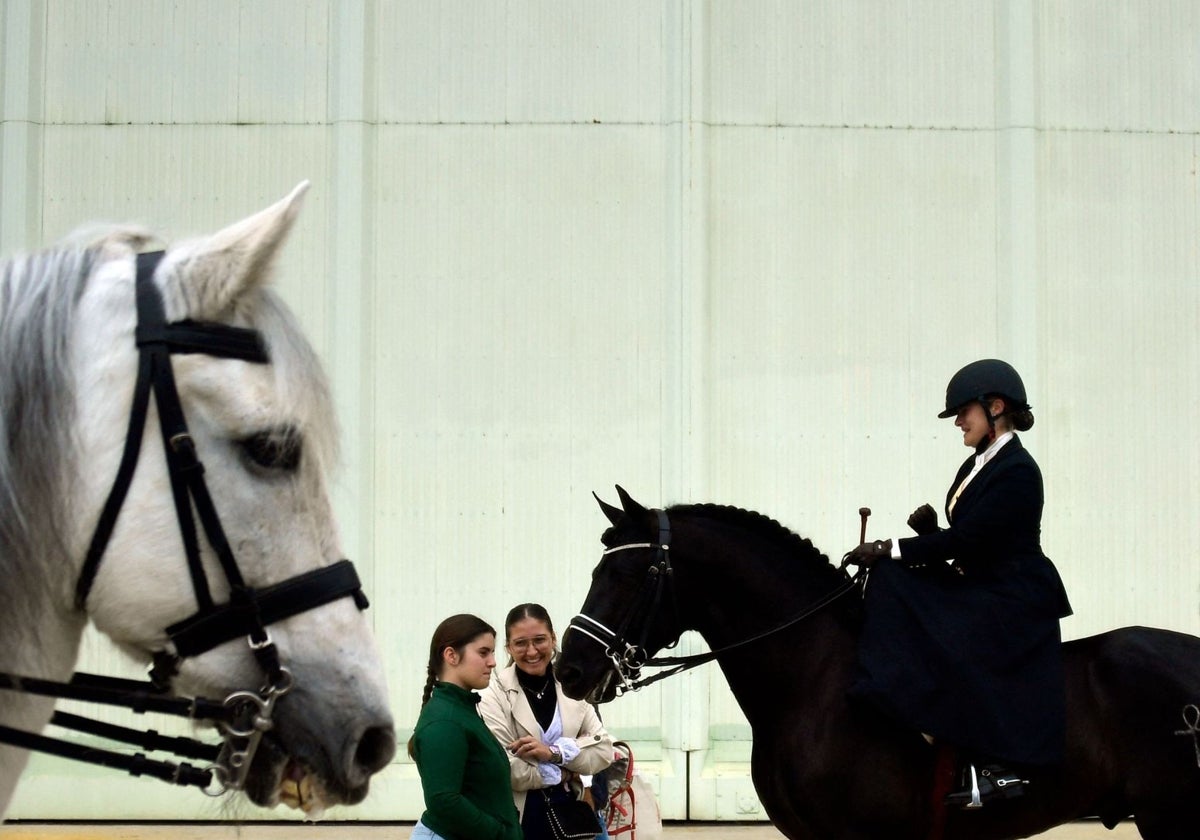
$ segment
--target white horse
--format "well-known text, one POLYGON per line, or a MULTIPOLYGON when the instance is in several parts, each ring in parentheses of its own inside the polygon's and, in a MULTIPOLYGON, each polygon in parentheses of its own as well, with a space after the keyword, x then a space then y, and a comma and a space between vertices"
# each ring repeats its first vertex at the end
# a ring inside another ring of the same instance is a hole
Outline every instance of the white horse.
MULTIPOLYGON (((168 628, 205 608, 199 589, 211 589, 211 605, 226 605, 234 588, 211 537, 201 530, 196 559, 203 581, 190 572, 159 420, 162 396, 150 401, 145 430, 135 436, 129 423, 141 356, 135 337, 140 317, 135 302, 136 254, 149 238, 138 230, 122 228, 79 247, 63 247, 0 264, 0 672, 61 681, 70 677, 87 620, 127 651, 147 663, 156 652, 178 652, 168 628), (128 434, 139 458, 90 589, 77 598, 77 582, 122 460, 128 434)), ((148 278, 159 293, 165 320, 258 337, 267 353, 258 361, 192 349, 169 356, 181 408, 236 567, 250 591, 323 574, 343 557, 325 480, 337 450, 330 394, 314 353, 280 299, 265 286, 270 266, 299 210, 306 183, 276 204, 211 236, 170 246, 148 278)), ((327 805, 356 803, 366 795, 369 777, 389 763, 396 747, 380 657, 367 621, 347 591, 269 624, 275 650, 290 676, 273 709, 273 721, 241 786, 255 803, 301 805, 312 817, 327 805)), ((239 691, 257 692, 264 683, 264 669, 241 635, 179 660, 172 691, 218 700, 239 691)), ((54 700, 0 689, 0 724, 36 734, 49 723, 54 700)), ((0 746, 0 814, 2 818, 29 755, 24 749, 0 746)))

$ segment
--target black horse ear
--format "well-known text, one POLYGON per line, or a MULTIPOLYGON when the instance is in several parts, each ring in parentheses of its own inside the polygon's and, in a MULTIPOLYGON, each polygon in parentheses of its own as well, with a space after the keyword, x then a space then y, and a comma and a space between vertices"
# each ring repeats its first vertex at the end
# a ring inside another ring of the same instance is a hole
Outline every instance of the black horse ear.
POLYGON ((620 485, 615 485, 624 510, 624 513, 634 519, 639 519, 647 514, 646 509, 632 498, 620 485))
POLYGON ((616 525, 625 516, 622 510, 605 502, 593 491, 593 495, 601 509, 612 525, 616 525))

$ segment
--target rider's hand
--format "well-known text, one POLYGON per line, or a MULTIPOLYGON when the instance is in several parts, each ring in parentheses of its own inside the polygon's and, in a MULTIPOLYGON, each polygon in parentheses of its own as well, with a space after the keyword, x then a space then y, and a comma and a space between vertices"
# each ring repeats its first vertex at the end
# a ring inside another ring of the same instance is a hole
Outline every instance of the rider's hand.
POLYGON ((936 511, 928 504, 924 504, 919 507, 909 516, 907 523, 912 530, 918 534, 923 535, 936 532, 938 528, 938 521, 936 511))
POLYGON ((890 539, 863 543, 850 551, 847 556, 848 562, 868 569, 880 558, 891 556, 892 543, 890 539))

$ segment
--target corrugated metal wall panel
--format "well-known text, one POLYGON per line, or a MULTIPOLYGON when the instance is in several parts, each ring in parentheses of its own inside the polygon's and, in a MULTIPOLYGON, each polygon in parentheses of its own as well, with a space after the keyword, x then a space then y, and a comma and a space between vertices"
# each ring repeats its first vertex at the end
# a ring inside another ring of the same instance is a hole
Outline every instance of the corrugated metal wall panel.
POLYGON ((993 2, 978 0, 950 4, 913 1, 881 3, 870 0, 819 0, 801 3, 784 0, 752 3, 722 2, 690 4, 694 15, 702 16, 706 101, 699 117, 710 123, 823 127, 870 127, 877 130, 935 127, 957 131, 991 127, 993 110, 993 2))
POLYGON ((474 2, 450 5, 401 2, 380 4, 378 18, 379 72, 379 118, 384 123, 522 125, 532 123, 656 123, 662 118, 664 9, 671 7, 628 0, 599 4, 578 0, 555 2, 536 1, 515 3, 474 2))
MULTIPOLYGON (((661 373, 668 363, 659 323, 664 272, 662 131, 653 127, 465 126, 452 128, 404 127, 380 129, 380 176, 397 187, 382 197, 377 217, 388 234, 377 243, 379 281, 376 403, 377 581, 384 581, 396 622, 391 638, 417 640, 441 617, 460 610, 477 611, 499 625, 510 606, 529 600, 544 602, 562 628, 581 600, 589 570, 598 558, 601 516, 587 494, 622 480, 658 493, 661 373)), ((424 680, 424 650, 411 642, 389 659, 396 707, 410 726, 424 680)))
MULTIPOLYGON (((213 2, 10 0, 1 6, 0 244, 8 251, 49 241, 88 219, 140 220, 172 236, 209 231, 271 202, 303 177, 315 181, 278 281, 327 362, 344 431, 346 464, 335 497, 348 548, 369 586, 402 736, 415 720, 429 631, 442 616, 470 609, 498 624, 514 602, 540 599, 563 626, 582 598, 604 521, 587 494, 619 482, 647 504, 711 500, 765 510, 836 556, 857 540, 857 507, 873 507, 872 534, 894 534, 917 503, 939 500, 964 453, 950 424, 933 419, 947 376, 967 359, 1000 353, 1024 373, 1039 422, 1025 439, 1042 464, 1049 492, 1044 543, 1063 571, 1078 614, 1063 626, 1072 637, 1135 621, 1197 632, 1200 477, 1180 450, 1200 393, 1196 147, 1199 12, 1191 2, 872 3, 867 0, 620 3, 213 2)), ((612 704, 605 720, 651 759, 668 817, 760 817, 746 778, 746 726, 717 669, 709 667, 612 704)), ((212 818, 230 815, 191 795, 37 758, 12 814, 31 817, 212 818), (63 801, 63 784, 89 792, 63 801)), ((349 818, 413 819, 421 808, 414 771, 402 756, 349 818)), ((84 660, 89 668, 124 668, 105 643, 88 637, 84 660)))
POLYGON ((55 124, 323 124, 327 117, 329 3, 322 0, 220 0, 184 5, 153 0, 46 0, 46 121, 55 124))
POLYGON ((1046 142, 1045 190, 1056 199, 1045 206, 1045 339, 1047 343, 1047 486, 1057 499, 1058 518, 1047 524, 1047 545, 1068 572, 1079 615, 1071 624, 1077 633, 1121 624, 1144 623, 1195 630, 1200 573, 1193 544, 1200 535, 1196 471, 1177 437, 1180 413, 1192 410, 1200 373, 1196 331, 1200 314, 1196 239, 1195 138, 1168 134, 1125 136, 1102 133, 1063 133, 1046 142))
POLYGON ((1196 132, 1200 127, 1200 111, 1195 107, 1200 98, 1200 75, 1196 71, 1196 45, 1200 38, 1200 6, 1188 0, 1091 0, 1069 3, 1038 3, 1038 23, 1041 112, 1047 130, 1091 130, 1156 134, 1171 132, 1196 132))

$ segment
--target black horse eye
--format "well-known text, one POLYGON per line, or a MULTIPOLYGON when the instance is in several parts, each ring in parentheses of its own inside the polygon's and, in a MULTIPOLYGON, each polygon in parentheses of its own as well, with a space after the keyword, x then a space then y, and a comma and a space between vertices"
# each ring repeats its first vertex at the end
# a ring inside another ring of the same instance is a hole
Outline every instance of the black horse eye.
POLYGON ((239 445, 250 460, 262 468, 287 471, 295 471, 300 465, 302 449, 300 437, 292 430, 277 430, 252 435, 239 441, 239 445))

